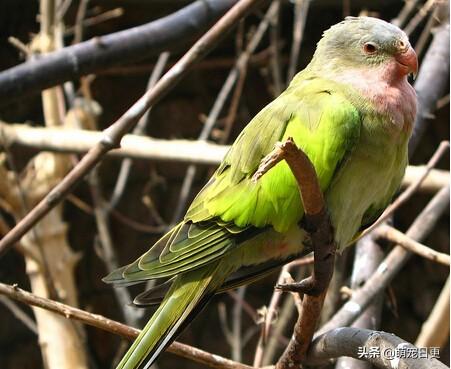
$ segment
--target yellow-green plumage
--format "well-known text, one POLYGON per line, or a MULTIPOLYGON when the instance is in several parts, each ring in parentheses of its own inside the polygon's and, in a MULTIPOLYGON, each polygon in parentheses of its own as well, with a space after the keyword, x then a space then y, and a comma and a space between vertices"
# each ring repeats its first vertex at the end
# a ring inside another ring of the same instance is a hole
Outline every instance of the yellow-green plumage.
POLYGON ((147 368, 214 293, 255 279, 275 267, 308 251, 308 236, 300 225, 304 213, 296 182, 286 163, 279 163, 256 182, 251 179, 263 157, 269 153, 277 142, 291 137, 313 162, 335 230, 335 239, 340 249, 347 246, 360 227, 373 221, 390 200, 400 183, 407 161, 407 144, 415 114, 415 95, 406 78, 407 73, 417 68, 405 34, 399 29, 380 20, 363 18, 350 18, 327 31, 319 43, 314 57, 308 67, 294 78, 287 90, 255 116, 239 136, 213 176, 191 205, 183 221, 166 234, 135 262, 110 274, 104 281, 124 285, 160 278, 168 281, 135 298, 136 304, 153 304, 165 296, 160 306, 118 366, 122 369, 147 368), (365 49, 367 41, 377 46, 376 53, 365 49), (409 49, 397 49, 398 44, 408 45, 409 49))

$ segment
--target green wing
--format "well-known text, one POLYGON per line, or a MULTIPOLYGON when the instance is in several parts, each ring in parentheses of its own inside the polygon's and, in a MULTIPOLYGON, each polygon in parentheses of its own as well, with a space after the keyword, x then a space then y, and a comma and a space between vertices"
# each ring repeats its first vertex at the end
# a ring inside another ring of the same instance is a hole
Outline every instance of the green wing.
POLYGON ((241 133, 212 178, 197 196, 188 210, 184 220, 161 238, 150 250, 133 263, 118 270, 106 277, 104 281, 124 285, 155 278, 170 278, 178 274, 201 267, 222 256, 245 239, 269 226, 282 233, 300 221, 304 214, 296 182, 287 164, 282 161, 255 183, 251 179, 263 157, 273 149, 276 142, 292 137, 297 145, 307 154, 315 167, 321 187, 325 191, 338 167, 352 149, 358 139, 360 130, 360 120, 358 112, 340 90, 340 86, 319 78, 305 79, 297 78, 284 93, 262 110, 241 133))
POLYGON ((231 222, 240 227, 250 226, 261 227, 269 225, 279 232, 284 232, 303 217, 303 210, 295 179, 286 162, 279 163, 255 183, 251 179, 263 157, 273 149, 276 142, 292 137, 297 145, 308 155, 316 170, 322 190, 325 191, 338 167, 355 145, 360 133, 360 117, 358 112, 341 91, 341 86, 320 78, 298 79, 285 92, 260 112, 241 133, 213 177, 194 200, 186 215, 185 220, 196 222, 219 218, 226 222, 231 222))

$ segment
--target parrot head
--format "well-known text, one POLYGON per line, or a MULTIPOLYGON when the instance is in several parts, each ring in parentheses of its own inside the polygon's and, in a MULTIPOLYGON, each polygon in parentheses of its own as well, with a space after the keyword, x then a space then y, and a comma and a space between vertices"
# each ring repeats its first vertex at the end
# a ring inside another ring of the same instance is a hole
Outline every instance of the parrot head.
POLYGON ((402 78, 410 74, 416 75, 418 68, 417 56, 410 44, 407 36, 401 29, 380 19, 369 17, 349 17, 324 32, 323 37, 319 42, 312 62, 325 64, 332 69, 351 68, 358 66, 372 69, 384 67, 394 77, 402 78))

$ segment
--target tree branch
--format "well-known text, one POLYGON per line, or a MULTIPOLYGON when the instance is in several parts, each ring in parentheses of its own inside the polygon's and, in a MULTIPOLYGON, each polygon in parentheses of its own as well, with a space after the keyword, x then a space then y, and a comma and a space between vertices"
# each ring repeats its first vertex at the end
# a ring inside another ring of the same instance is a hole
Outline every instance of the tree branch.
POLYGON ((333 240, 333 230, 325 206, 323 195, 313 165, 305 154, 296 145, 292 139, 288 138, 285 142, 278 144, 272 152, 264 158, 253 178, 256 181, 282 160, 286 161, 297 181, 300 194, 305 214, 304 218, 305 226, 309 234, 314 252, 314 267, 312 276, 299 282, 289 284, 277 285, 276 288, 286 291, 290 291, 305 294, 302 303, 302 311, 295 326, 293 335, 284 353, 275 365, 277 369, 291 368, 300 365, 304 359, 319 318, 328 286, 333 272, 336 246, 333 240))
POLYGON ((33 93, 72 79, 122 64, 137 61, 151 55, 155 55, 170 48, 178 46, 205 31, 209 25, 227 11, 238 0, 199 0, 172 14, 152 22, 126 30, 95 38, 60 50, 14 67, 0 73, 0 106, 33 93))

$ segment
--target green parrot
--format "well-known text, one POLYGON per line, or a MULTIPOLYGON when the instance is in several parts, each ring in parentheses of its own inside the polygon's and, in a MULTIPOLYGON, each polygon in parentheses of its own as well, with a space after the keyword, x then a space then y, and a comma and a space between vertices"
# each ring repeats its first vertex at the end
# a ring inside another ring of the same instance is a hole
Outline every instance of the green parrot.
POLYGON ((214 294, 257 279, 276 267, 310 251, 308 234, 302 227, 303 207, 295 179, 286 162, 280 162, 257 181, 251 180, 261 161, 274 147, 276 143, 291 137, 299 148, 303 150, 314 165, 330 216, 338 249, 346 247, 361 228, 375 220, 388 204, 401 182, 407 163, 407 146, 416 112, 416 95, 407 78, 410 73, 416 74, 418 67, 416 55, 403 31, 387 22, 372 17, 348 17, 324 33, 308 66, 294 77, 287 89, 258 113, 243 130, 210 180, 194 199, 183 220, 160 239, 140 258, 105 277, 104 281, 122 286, 153 279, 163 279, 162 283, 136 297, 133 303, 141 305, 161 304, 116 368, 121 369, 148 368, 210 299, 214 294))

